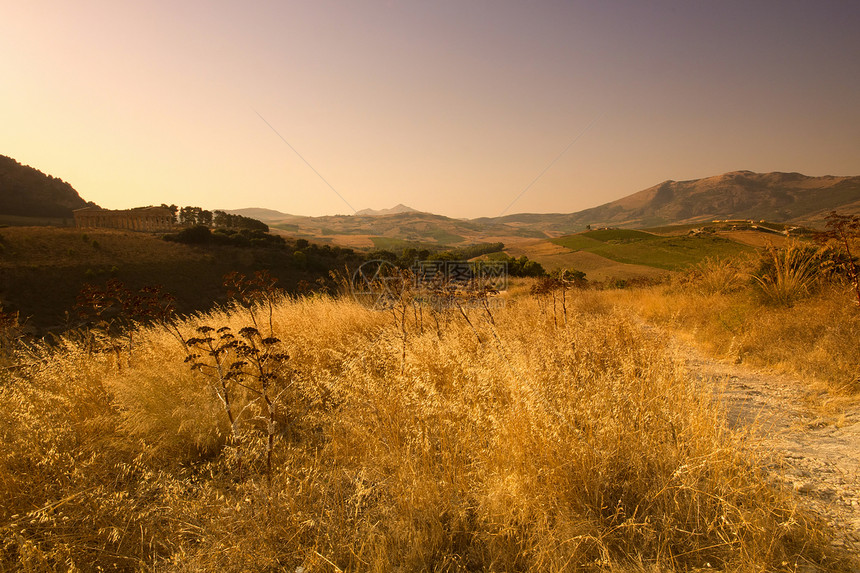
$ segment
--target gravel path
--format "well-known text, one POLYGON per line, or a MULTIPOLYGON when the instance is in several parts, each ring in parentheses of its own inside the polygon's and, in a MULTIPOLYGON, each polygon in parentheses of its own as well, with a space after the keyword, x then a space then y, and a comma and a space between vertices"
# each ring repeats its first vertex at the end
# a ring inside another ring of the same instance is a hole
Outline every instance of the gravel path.
POLYGON ((834 544, 860 557, 860 407, 855 406, 837 415, 821 415, 807 405, 808 390, 800 380, 709 358, 682 342, 676 342, 675 350, 690 372, 715 388, 715 396, 724 403, 730 425, 737 428, 751 425, 758 440, 773 453, 778 469, 786 481, 800 496, 803 503, 821 516, 833 527, 837 534, 834 544))

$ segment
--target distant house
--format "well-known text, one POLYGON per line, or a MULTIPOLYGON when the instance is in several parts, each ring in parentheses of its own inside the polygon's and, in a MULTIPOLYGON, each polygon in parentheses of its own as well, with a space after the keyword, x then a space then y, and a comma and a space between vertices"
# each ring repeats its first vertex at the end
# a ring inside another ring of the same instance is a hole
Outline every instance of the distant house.
POLYGON ((172 211, 162 207, 144 207, 125 210, 108 210, 95 207, 87 207, 73 210, 76 228, 107 228, 149 232, 167 231, 174 227, 175 219, 172 211))

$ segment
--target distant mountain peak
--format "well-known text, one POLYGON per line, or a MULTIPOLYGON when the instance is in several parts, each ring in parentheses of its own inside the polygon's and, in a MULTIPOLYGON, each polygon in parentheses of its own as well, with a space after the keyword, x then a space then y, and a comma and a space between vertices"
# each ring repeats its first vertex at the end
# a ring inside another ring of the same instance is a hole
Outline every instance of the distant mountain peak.
POLYGON ((571 214, 571 222, 634 227, 642 227, 706 221, 715 218, 746 219, 765 219, 777 222, 806 222, 820 220, 829 210, 840 209, 852 212, 860 208, 860 177, 831 176, 813 177, 796 172, 759 173, 746 170, 736 170, 719 175, 684 181, 669 180, 604 205, 571 214))
POLYGON ((392 208, 377 210, 367 208, 356 212, 355 214, 361 216, 377 216, 398 214, 405 213, 416 213, 420 212, 403 204, 399 204, 392 208))

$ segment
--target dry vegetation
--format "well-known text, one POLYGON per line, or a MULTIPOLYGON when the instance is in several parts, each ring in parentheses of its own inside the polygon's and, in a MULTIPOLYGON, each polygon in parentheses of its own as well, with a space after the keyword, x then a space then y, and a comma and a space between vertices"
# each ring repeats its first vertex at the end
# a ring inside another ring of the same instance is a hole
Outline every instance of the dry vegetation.
POLYGON ((835 275, 832 261, 825 250, 816 251, 807 245, 789 244, 783 248, 766 250, 760 259, 708 260, 678 278, 671 284, 642 289, 604 293, 605 304, 620 305, 630 308, 649 322, 665 326, 719 357, 798 375, 808 380, 811 392, 823 392, 840 402, 860 396, 860 308, 857 303, 857 293, 849 278, 835 275))
POLYGON ((188 346, 171 331, 156 325, 119 339, 69 335, 54 345, 7 350, 0 376, 0 396, 6 412, 0 420, 0 570, 287 571, 471 571, 686 570, 702 567, 746 571, 794 571, 815 564, 833 571, 848 567, 827 551, 826 530, 798 509, 794 498, 766 475, 765 463, 741 437, 728 431, 708 396, 629 315, 612 308, 604 293, 582 291, 553 307, 547 295, 512 297, 503 308, 474 307, 439 310, 406 304, 389 311, 371 311, 348 299, 317 297, 271 300, 198 316, 177 325, 188 346))

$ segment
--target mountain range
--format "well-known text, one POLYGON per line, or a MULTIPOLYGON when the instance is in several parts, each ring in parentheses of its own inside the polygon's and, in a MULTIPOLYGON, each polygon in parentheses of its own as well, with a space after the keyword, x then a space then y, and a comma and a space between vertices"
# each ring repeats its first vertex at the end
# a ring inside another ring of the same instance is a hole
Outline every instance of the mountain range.
POLYGON ((717 176, 687 181, 667 181, 612 202, 573 214, 571 219, 597 224, 631 227, 692 223, 716 219, 765 219, 771 221, 789 223, 813 223, 821 220, 832 210, 860 211, 860 177, 811 177, 796 173, 756 173, 749 171, 736 171, 717 176))
POLYGON ((355 214, 361 216, 378 216, 408 213, 418 213, 418 211, 402 204, 399 204, 392 208, 379 210, 369 209, 358 210, 355 214))
POLYGON ((523 213, 491 218, 487 217, 465 220, 416 211, 402 205, 383 211, 364 210, 350 216, 303 217, 258 209, 244 209, 231 212, 258 218, 272 226, 291 233, 357 246, 385 245, 384 239, 426 243, 457 243, 491 239, 554 237, 593 227, 641 228, 712 221, 716 219, 765 219, 774 222, 813 225, 819 224, 832 210, 853 214, 860 213, 860 176, 846 177, 834 176, 812 177, 798 173, 735 171, 721 175, 686 181, 667 181, 603 205, 573 213, 523 213))
MULTIPOLYGON (((418 211, 403 204, 387 209, 364 209, 355 214, 317 217, 296 216, 265 208, 237 209, 228 212, 260 220, 287 234, 357 247, 393 247, 392 242, 449 245, 490 240, 508 240, 520 238, 552 238, 594 227, 641 228, 704 222, 716 219, 762 219, 782 223, 816 225, 832 210, 848 214, 860 214, 860 176, 807 176, 799 173, 735 171, 716 176, 684 181, 669 180, 608 203, 573 213, 524 213, 464 220, 418 211)), ((70 184, 0 154, 0 216, 70 218, 74 209, 90 205, 70 184)))

